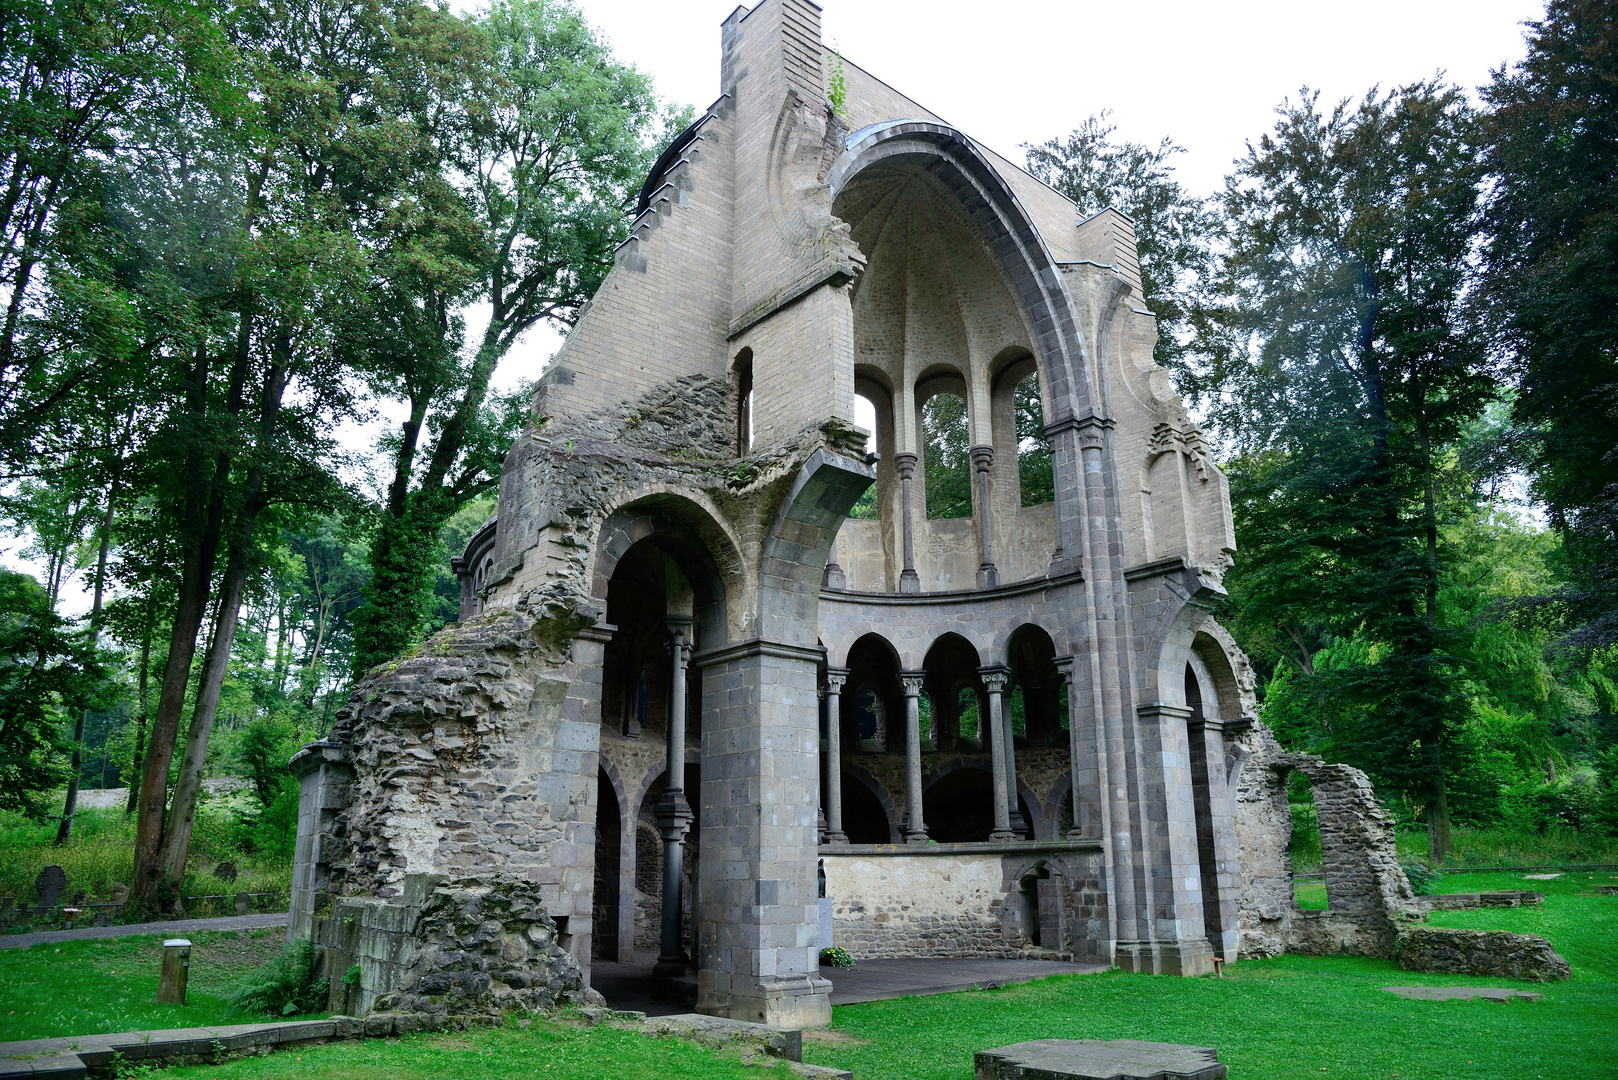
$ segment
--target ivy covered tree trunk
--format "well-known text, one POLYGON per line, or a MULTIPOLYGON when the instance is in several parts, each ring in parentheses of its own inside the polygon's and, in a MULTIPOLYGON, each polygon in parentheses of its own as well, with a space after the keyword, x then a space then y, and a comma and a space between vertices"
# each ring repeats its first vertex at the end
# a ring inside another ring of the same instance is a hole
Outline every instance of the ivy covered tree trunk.
POLYGON ((400 655, 418 642, 429 613, 438 567, 446 555, 439 535, 445 522, 458 506, 449 493, 439 489, 409 493, 398 514, 385 513, 373 536, 370 554, 369 602, 355 613, 355 671, 359 674, 400 655))

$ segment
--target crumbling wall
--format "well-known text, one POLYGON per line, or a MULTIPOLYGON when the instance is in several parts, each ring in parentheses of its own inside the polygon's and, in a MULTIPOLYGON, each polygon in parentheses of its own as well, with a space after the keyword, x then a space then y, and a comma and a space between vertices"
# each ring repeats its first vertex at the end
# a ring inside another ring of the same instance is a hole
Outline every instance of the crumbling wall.
POLYGON ((1286 768, 1278 763, 1285 754, 1266 725, 1256 721, 1252 727, 1227 741, 1227 765, 1235 774, 1231 784, 1235 805, 1235 825, 1241 873, 1241 889, 1238 899, 1240 956, 1263 958, 1285 953, 1296 908, 1293 887, 1293 867, 1289 849, 1292 823, 1286 788, 1286 768))
POLYGON ((431 875, 407 875, 397 900, 354 897, 338 898, 319 927, 317 941, 326 949, 326 968, 331 987, 329 1007, 338 1012, 364 1015, 376 1011, 415 1015, 423 1027, 461 1026, 476 1019, 497 1019, 505 1010, 538 1011, 584 1000, 585 976, 570 952, 563 927, 545 911, 546 903, 535 883, 504 875, 462 878, 447 882, 431 875), (358 979, 344 976, 357 967, 358 979))
POLYGON ((1236 817, 1243 885, 1238 904, 1243 956, 1265 957, 1289 951, 1315 955, 1339 954, 1393 956, 1400 925, 1419 916, 1421 908, 1397 858, 1395 822, 1377 800, 1370 779, 1358 769, 1310 755, 1285 752, 1262 723, 1257 723, 1236 742, 1235 755, 1240 758, 1236 817), (1287 796, 1287 778, 1294 769, 1310 779, 1319 824, 1328 903, 1326 911, 1301 911, 1295 902, 1290 844, 1292 821, 1287 796))

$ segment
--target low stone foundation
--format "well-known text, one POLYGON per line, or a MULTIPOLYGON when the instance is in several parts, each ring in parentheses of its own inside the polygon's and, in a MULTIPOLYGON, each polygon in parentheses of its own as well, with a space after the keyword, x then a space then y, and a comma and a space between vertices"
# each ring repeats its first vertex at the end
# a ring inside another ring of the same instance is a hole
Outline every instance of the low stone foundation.
POLYGON ((1416 898, 1417 904, 1429 911, 1436 910, 1464 910, 1485 907, 1512 907, 1537 906, 1543 903, 1545 894, 1528 891, 1498 891, 1496 892, 1444 894, 1416 898))
POLYGON ((823 848, 821 853, 832 910, 832 942, 857 958, 950 957, 1016 958, 1031 955, 1068 955, 1077 960, 1111 962, 1101 855, 1096 841, 994 844, 863 845, 823 848))
POLYGON ((1567 979, 1571 973, 1570 966, 1542 936, 1493 931, 1415 927, 1400 934, 1397 951, 1398 966, 1406 970, 1440 973, 1485 975, 1539 982, 1567 979))
POLYGON ((431 875, 406 875, 401 899, 336 897, 327 916, 317 920, 316 940, 325 950, 325 970, 331 985, 329 1005, 335 1012, 384 1013, 418 1017, 421 1026, 440 1026, 461 1019, 497 1015, 508 1010, 538 1011, 585 1000, 584 976, 557 921, 544 913, 538 887, 530 881, 502 877, 468 878, 449 883, 431 875), (357 964, 358 982, 347 975, 357 964))

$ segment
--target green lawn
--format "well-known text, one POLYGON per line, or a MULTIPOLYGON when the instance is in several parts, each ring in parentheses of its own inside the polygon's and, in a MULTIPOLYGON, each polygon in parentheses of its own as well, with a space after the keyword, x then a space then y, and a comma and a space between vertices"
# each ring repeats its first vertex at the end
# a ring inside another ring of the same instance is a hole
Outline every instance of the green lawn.
MULTIPOLYGON (((1230 965, 1224 978, 1182 979, 1121 974, 1053 979, 1020 987, 838 1007, 831 1030, 806 1037, 806 1060, 852 1069, 860 1080, 970 1080, 974 1050, 1037 1038, 1130 1038, 1214 1046, 1236 1080, 1337 1077, 1472 1080, 1613 1077, 1618 1013, 1618 898, 1595 896, 1595 884, 1618 883, 1618 874, 1572 874, 1544 883, 1509 874, 1471 874, 1446 877, 1441 886, 1453 892, 1533 887, 1548 894, 1545 907, 1437 913, 1432 924, 1542 933, 1570 960, 1572 980, 1544 986, 1542 1003, 1420 1002, 1385 995, 1380 987, 1411 984, 1526 986, 1506 980, 1416 974, 1373 959, 1288 957, 1230 965)), ((527 1026, 340 1044, 167 1073, 179 1080, 241 1080, 282 1077, 476 1080, 528 1076, 594 1080, 761 1076, 735 1059, 682 1041, 651 1039, 626 1031, 541 1020, 527 1026)), ((155 942, 123 940, 0 952, 0 1006, 7 1038, 244 1021, 226 1012, 218 993, 253 957, 266 958, 280 947, 274 931, 252 939, 223 934, 200 937, 191 1006, 182 1011, 150 1004, 157 971, 155 942)))
POLYGON ((452 1034, 423 1034, 387 1040, 366 1040, 291 1051, 214 1066, 181 1067, 161 1073, 165 1080, 387 1080, 524 1080, 530 1078, 589 1080, 765 1080, 778 1072, 744 1064, 735 1052, 714 1051, 684 1039, 650 1037, 608 1025, 595 1028, 541 1020, 521 1029, 513 1022, 499 1028, 452 1034))
POLYGON ((1391 1077, 1454 1080, 1612 1077, 1618 1074, 1618 944, 1618 898, 1594 896, 1595 883, 1618 883, 1615 875, 1570 875, 1547 882, 1524 882, 1520 875, 1468 874, 1444 878, 1446 892, 1533 888, 1548 894, 1545 907, 1439 913, 1432 924, 1543 933, 1573 965, 1572 981, 1540 987, 1547 999, 1538 1003, 1418 1002, 1387 995, 1379 988, 1392 985, 1529 985, 1508 980, 1430 975, 1401 971, 1391 962, 1357 958, 1286 957, 1232 964, 1223 979, 1184 979, 1121 974, 1056 979, 998 990, 838 1007, 831 1032, 808 1040, 806 1060, 852 1069, 860 1080, 968 1080, 976 1049, 1040 1038, 1127 1038, 1214 1046, 1236 1080, 1278 1080, 1307 1077, 1391 1077))
POLYGON ((193 947, 186 1006, 156 1004, 162 936, 90 940, 0 950, 0 1041, 256 1021, 264 1018, 231 1011, 223 997, 241 975, 277 955, 285 944, 285 929, 273 928, 247 932, 210 932, 190 936, 193 947))

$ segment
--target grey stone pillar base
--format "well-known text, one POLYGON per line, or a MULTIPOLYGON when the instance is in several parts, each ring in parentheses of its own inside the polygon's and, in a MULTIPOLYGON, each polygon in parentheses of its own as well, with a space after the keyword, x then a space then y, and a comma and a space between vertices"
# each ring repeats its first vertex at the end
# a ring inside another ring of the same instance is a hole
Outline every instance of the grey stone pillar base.
POLYGON ((831 1022, 831 982, 817 974, 756 977, 730 974, 713 970, 702 970, 698 978, 698 1011, 705 1014, 766 1025, 783 1030, 827 1027, 831 1022))
POLYGON ((913 569, 904 569, 900 575, 898 591, 902 594, 917 594, 921 593, 919 574, 913 569))
POLYGON ((849 842, 847 835, 841 831, 831 831, 829 830, 825 832, 821 841, 822 845, 827 845, 831 846, 840 845, 847 845, 849 842))
POLYGON ((1126 971, 1155 974, 1198 976, 1213 973, 1213 948, 1205 938, 1178 942, 1117 942, 1115 960, 1118 967, 1126 971))
POLYGON ((977 570, 976 580, 978 588, 997 588, 1000 582, 997 568, 993 563, 983 563, 977 570))

